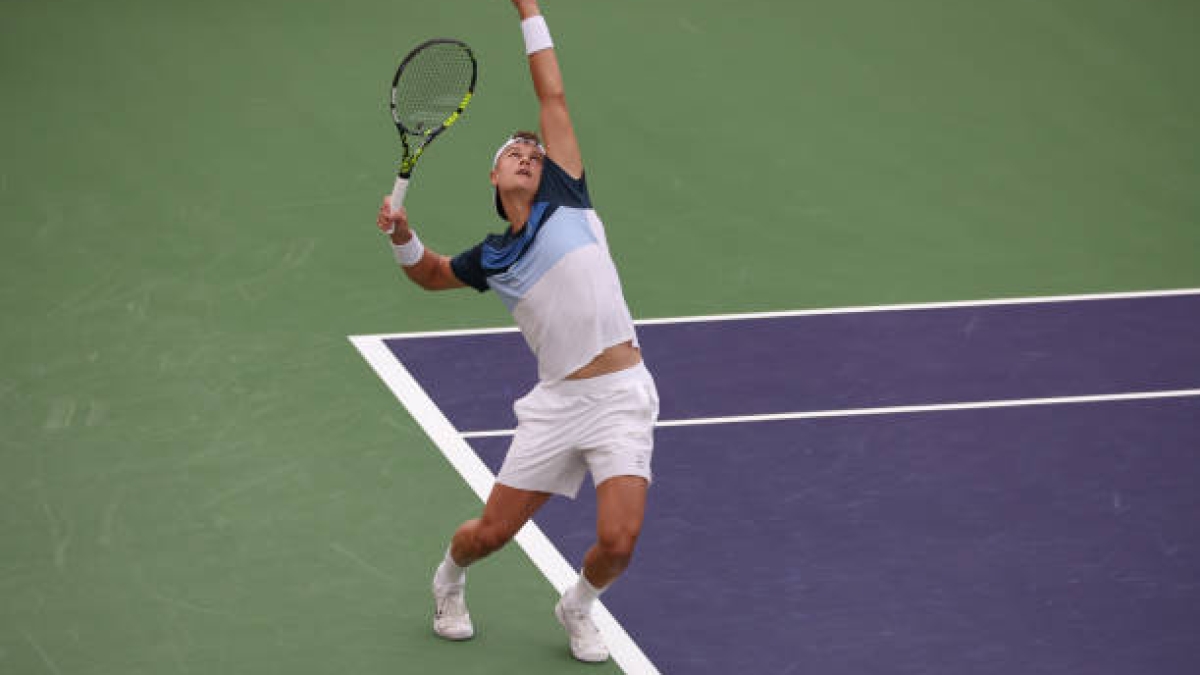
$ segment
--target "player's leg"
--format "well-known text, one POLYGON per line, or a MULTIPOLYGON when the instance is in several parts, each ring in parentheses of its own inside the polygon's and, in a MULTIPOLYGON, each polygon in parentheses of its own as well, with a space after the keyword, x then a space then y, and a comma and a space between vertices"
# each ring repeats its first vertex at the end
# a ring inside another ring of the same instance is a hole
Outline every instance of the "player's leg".
POLYGON ((461 567, 465 567, 501 548, 511 540, 522 527, 550 497, 551 493, 518 489, 499 483, 495 483, 480 518, 466 521, 456 531, 452 540, 450 552, 454 562, 461 567))
POLYGON ((503 547, 548 499, 551 493, 522 490, 495 483, 480 518, 469 520, 462 524, 455 533, 445 558, 436 571, 433 582, 433 591, 436 603, 434 629, 437 634, 450 640, 463 640, 472 637, 474 632, 465 601, 465 579, 467 566, 503 547))
POLYGON ((615 580, 629 565, 643 523, 649 482, 641 476, 614 476, 597 487, 597 540, 584 557, 583 575, 594 588, 603 589, 615 580))
POLYGON ((602 591, 612 583, 629 565, 643 523, 649 480, 640 476, 619 475, 608 479, 597 486, 597 540, 585 555, 582 573, 576 584, 569 588, 555 608, 555 614, 569 634, 572 654, 579 660, 593 662, 605 661, 610 655, 590 616, 593 604, 602 591))
POLYGON ((554 610, 569 635, 572 653, 578 660, 601 661, 608 659, 608 652, 590 616, 592 606, 599 594, 629 566, 642 526, 650 481, 654 426, 658 413, 658 396, 651 376, 643 365, 605 377, 617 387, 592 407, 596 436, 584 439, 581 447, 589 448, 584 455, 596 483, 597 505, 596 542, 586 553, 581 574, 576 584, 567 590, 554 610))

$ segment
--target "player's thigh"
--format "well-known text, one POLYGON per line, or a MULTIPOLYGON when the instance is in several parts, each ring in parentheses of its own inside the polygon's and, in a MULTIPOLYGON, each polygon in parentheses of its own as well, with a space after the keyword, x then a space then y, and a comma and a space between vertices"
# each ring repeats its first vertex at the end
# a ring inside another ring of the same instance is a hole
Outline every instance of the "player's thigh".
POLYGON ((608 543, 620 548, 631 547, 640 534, 645 512, 649 482, 645 477, 631 475, 620 475, 609 478, 597 486, 597 534, 602 543, 608 543))
POLYGON ((551 493, 519 489, 495 482, 480 518, 480 527, 494 535, 509 539, 541 508, 550 497, 551 493))

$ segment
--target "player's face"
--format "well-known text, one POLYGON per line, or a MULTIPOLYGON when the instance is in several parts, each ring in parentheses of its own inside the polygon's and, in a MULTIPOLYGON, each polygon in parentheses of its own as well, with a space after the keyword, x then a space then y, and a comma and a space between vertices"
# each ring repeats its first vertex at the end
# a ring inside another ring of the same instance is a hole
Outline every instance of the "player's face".
POLYGON ((543 167, 544 156, 535 143, 528 142, 511 143, 502 153, 494 170, 495 182, 502 189, 510 189, 514 187, 520 187, 535 191, 539 183, 543 167))

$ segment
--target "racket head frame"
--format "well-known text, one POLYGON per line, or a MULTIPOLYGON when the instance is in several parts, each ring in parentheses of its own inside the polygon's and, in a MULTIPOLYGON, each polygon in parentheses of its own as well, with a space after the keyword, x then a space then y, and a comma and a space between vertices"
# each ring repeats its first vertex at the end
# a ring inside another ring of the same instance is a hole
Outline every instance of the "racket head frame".
POLYGON ((389 102, 392 118, 400 137, 403 153, 397 169, 398 177, 406 179, 410 177, 414 167, 426 147, 439 135, 451 126, 458 120, 473 97, 478 75, 478 65, 472 49, 463 41, 451 38, 433 38, 418 45, 407 54, 398 66, 392 80, 389 102), (401 118, 398 91, 400 82, 407 68, 422 51, 436 45, 451 45, 461 50, 468 58, 471 66, 470 81, 462 98, 453 112, 437 126, 423 130, 409 129, 401 118))

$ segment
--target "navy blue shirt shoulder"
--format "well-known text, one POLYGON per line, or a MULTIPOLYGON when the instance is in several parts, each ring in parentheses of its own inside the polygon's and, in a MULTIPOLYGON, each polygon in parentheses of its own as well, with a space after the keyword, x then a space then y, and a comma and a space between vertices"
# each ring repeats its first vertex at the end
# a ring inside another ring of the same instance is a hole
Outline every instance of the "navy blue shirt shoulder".
POLYGON ((588 209, 591 205, 584 177, 574 178, 548 157, 544 161, 542 174, 531 214, 524 228, 518 233, 514 234, 511 226, 500 234, 488 234, 482 242, 452 258, 450 267, 459 280, 481 292, 488 290, 487 277, 508 270, 524 253, 535 239, 539 230, 560 206, 588 209))

